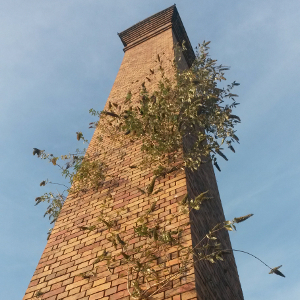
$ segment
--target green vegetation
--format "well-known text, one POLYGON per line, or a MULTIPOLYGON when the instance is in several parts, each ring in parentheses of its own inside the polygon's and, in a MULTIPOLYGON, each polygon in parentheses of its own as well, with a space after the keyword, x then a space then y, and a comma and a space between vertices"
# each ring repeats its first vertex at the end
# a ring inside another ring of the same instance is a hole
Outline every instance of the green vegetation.
MULTIPOLYGON (((79 229, 95 234, 96 230, 108 230, 107 239, 118 253, 114 255, 105 248, 102 253, 94 262, 94 272, 80 274, 85 280, 97 275, 97 264, 105 260, 109 271, 123 264, 126 268, 129 294, 136 299, 144 299, 159 292, 170 280, 185 277, 197 261, 206 260, 212 263, 223 259, 226 253, 239 250, 222 249, 217 237, 217 232, 223 230, 235 230, 235 225, 249 218, 252 214, 234 219, 214 226, 194 247, 188 245, 183 233, 190 228, 189 222, 180 223, 175 229, 170 226, 175 219, 184 219, 193 210, 199 210, 208 201, 213 201, 209 195, 209 191, 205 191, 193 199, 188 195, 178 198, 178 210, 163 220, 156 214, 158 198, 162 190, 155 184, 164 176, 182 171, 186 168, 197 170, 204 163, 212 162, 219 171, 218 158, 228 160, 223 152, 225 147, 235 152, 233 144, 239 141, 235 131, 236 126, 241 119, 232 112, 238 104, 233 89, 240 84, 234 82, 224 88, 219 88, 217 83, 225 80, 224 73, 228 68, 218 64, 208 56, 208 41, 197 48, 196 60, 190 69, 182 71, 174 65, 174 78, 167 78, 164 73, 163 57, 157 56, 157 63, 161 78, 156 90, 150 93, 143 82, 140 92, 137 100, 130 91, 124 100, 117 103, 109 103, 107 109, 99 112, 92 109, 90 114, 100 117, 100 121, 89 124, 96 129, 96 143, 93 155, 78 150, 74 153, 57 157, 35 148, 33 154, 52 163, 55 167, 59 168, 63 176, 68 179, 68 185, 62 193, 48 193, 36 198, 36 204, 43 202, 49 203, 46 213, 54 223, 65 200, 64 192, 76 195, 91 189, 100 189, 105 181, 109 179, 114 183, 107 189, 106 196, 99 203, 101 207, 98 223, 79 227, 79 229), (120 160, 126 158, 126 147, 133 144, 139 145, 143 155, 142 162, 128 167, 134 169, 147 170, 154 175, 146 189, 137 188, 138 192, 143 196, 148 208, 139 217, 133 228, 133 232, 130 236, 126 235, 125 229, 120 221, 130 213, 129 205, 113 210, 113 190, 119 179, 118 174, 110 174, 108 158, 118 150, 120 160), (171 269, 170 263, 172 250, 180 252, 179 261, 180 267, 175 271, 171 269), (138 238, 140 242, 136 248, 130 247, 131 241, 138 238), (109 147, 105 147, 103 141, 109 141, 109 147), (58 163, 66 161, 65 166, 58 163)), ((77 139, 86 142, 81 132, 77 132, 77 139)), ((40 185, 44 186, 53 182, 42 181, 40 185)), ((278 274, 278 268, 270 269, 272 273, 278 274)))

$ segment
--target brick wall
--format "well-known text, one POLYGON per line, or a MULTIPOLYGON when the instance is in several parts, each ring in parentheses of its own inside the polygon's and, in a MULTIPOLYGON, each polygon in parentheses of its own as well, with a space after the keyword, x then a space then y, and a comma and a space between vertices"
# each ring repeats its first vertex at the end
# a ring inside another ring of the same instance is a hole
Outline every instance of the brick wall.
MULTIPOLYGON (((23 299, 34 299, 37 292, 42 291, 41 299, 54 300, 64 299, 69 300, 79 299, 83 300, 102 299, 106 300, 123 299, 130 299, 127 289, 126 269, 120 262, 122 257, 120 247, 116 249, 111 242, 107 240, 108 230, 104 225, 99 225, 98 218, 103 209, 101 205, 109 195, 113 205, 104 212, 108 214, 126 207, 118 224, 122 230, 122 239, 128 242, 133 232, 133 227, 137 220, 150 206, 150 200, 136 188, 144 188, 151 182, 152 176, 149 170, 133 169, 129 167, 138 164, 143 157, 138 143, 129 143, 126 148, 113 147, 109 141, 105 140, 105 146, 111 153, 108 158, 108 175, 114 175, 117 180, 107 180, 97 191, 91 190, 76 196, 69 195, 56 222, 49 240, 23 299), (105 261, 93 264, 96 258, 103 253, 103 249, 118 257, 112 269, 108 269, 105 261), (98 230, 84 231, 78 227, 96 225, 98 230), (95 271, 89 278, 83 278, 80 274, 95 271)), ((204 235, 211 224, 225 220, 212 167, 208 166, 196 173, 187 172, 180 170, 157 180, 155 188, 162 188, 157 195, 155 214, 168 229, 175 228, 190 220, 183 216, 172 217, 178 210, 177 202, 188 192, 192 195, 196 195, 205 190, 211 190, 216 200, 208 210, 190 215, 193 222, 184 232, 184 242, 186 246, 194 244, 204 235)), ((173 44, 177 41, 171 25, 162 24, 165 28, 155 35, 151 35, 140 43, 127 49, 106 105, 111 101, 117 103, 124 99, 130 89, 134 99, 139 93, 139 89, 146 76, 151 80, 144 83, 149 90, 154 89, 159 79, 159 73, 155 68, 158 53, 163 60, 166 76, 173 76, 172 62, 174 58, 173 44), (149 71, 154 68, 154 73, 149 71)), ((233 256, 224 263, 213 265, 204 263, 198 264, 182 278, 176 278, 158 291, 151 299, 185 300, 208 299, 243 299, 233 256)), ((168 252, 169 258, 167 268, 172 272, 179 269, 179 250, 175 246, 168 252)), ((97 129, 87 151, 91 155, 98 150, 97 129)), ((129 252, 143 243, 142 238, 130 239, 129 252)), ((224 245, 231 247, 227 232, 222 237, 224 245)))

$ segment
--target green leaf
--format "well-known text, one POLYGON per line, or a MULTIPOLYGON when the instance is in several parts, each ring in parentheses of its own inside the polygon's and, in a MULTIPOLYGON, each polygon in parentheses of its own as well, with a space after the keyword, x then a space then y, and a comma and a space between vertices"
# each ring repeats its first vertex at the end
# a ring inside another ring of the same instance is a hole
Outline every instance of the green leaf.
POLYGON ((232 226, 231 225, 227 225, 223 227, 229 231, 233 231, 232 226))
POLYGON ((119 234, 116 234, 116 238, 118 242, 119 243, 123 246, 127 244, 120 238, 119 234))
POLYGON ((239 223, 244 221, 248 219, 253 216, 253 214, 249 214, 241 217, 235 218, 234 219, 233 221, 236 223, 239 223))
POLYGON ((152 180, 148 186, 147 189, 148 197, 151 193, 152 194, 155 184, 155 183, 157 176, 154 176, 152 180))

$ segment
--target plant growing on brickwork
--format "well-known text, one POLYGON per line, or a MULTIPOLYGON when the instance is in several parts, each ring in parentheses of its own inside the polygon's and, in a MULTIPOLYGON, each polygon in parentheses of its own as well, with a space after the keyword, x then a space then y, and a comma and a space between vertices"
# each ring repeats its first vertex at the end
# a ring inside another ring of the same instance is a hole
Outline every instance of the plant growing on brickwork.
MULTIPOLYGON (((49 204, 45 213, 44 217, 48 214, 51 224, 55 222, 63 205, 66 198, 65 193, 70 193, 72 194, 85 191, 91 188, 97 188, 101 182, 105 179, 105 172, 106 166, 104 162, 94 155, 93 156, 85 155, 86 149, 81 150, 77 149, 73 154, 69 153, 68 155, 55 156, 37 148, 34 148, 33 155, 37 155, 40 159, 46 160, 54 166, 60 169, 61 174, 67 181, 67 185, 59 183, 55 183, 48 180, 43 180, 40 184, 40 186, 46 186, 47 184, 63 186, 65 190, 60 191, 45 193, 35 199, 36 205, 45 202, 49 204), (63 162, 59 165, 59 161, 63 162)), ((81 132, 77 134, 77 140, 82 140, 87 143, 81 132)))
POLYGON ((38 290, 34 295, 35 298, 39 298, 45 293, 40 290, 38 290))
POLYGON ((177 76, 173 80, 164 76, 163 60, 158 56, 159 70, 162 76, 156 91, 149 93, 143 82, 138 101, 129 94, 122 103, 111 103, 107 111, 102 111, 100 115, 108 119, 106 124, 111 124, 109 130, 114 132, 114 136, 119 142, 123 140, 124 133, 134 141, 140 140, 142 144, 141 149, 146 155, 141 165, 156 166, 158 171, 171 169, 178 159, 182 160, 183 166, 196 170, 204 162, 211 160, 220 172, 217 162, 217 154, 227 160, 222 151, 224 146, 235 152, 232 143, 240 141, 235 133, 235 125, 240 122, 240 118, 231 112, 238 104, 235 99, 238 96, 231 91, 240 84, 234 82, 225 88, 219 88, 216 82, 224 80, 224 71, 229 68, 216 64, 216 60, 212 60, 208 55, 209 43, 199 45, 197 56, 193 65, 190 69, 182 71, 178 69, 174 72, 177 76), (186 145, 182 150, 182 144, 186 145))
MULTIPOLYGON (((96 131, 97 143, 93 146, 95 150, 93 156, 85 154, 85 150, 57 157, 35 148, 33 154, 47 160, 61 170, 61 174, 68 180, 68 185, 62 193, 47 193, 36 199, 36 203, 48 202, 49 206, 45 214, 55 221, 65 200, 63 193, 76 194, 92 189, 101 191, 109 179, 110 183, 109 188, 104 190, 105 194, 98 202, 99 215, 98 222, 77 228, 87 232, 104 232, 110 248, 101 249, 93 263, 94 267, 93 271, 81 273, 81 277, 88 280, 97 274, 98 269, 105 263, 107 270, 113 273, 115 268, 123 267, 129 293, 133 299, 145 299, 159 292, 174 279, 187 278, 194 265, 200 261, 206 260, 212 263, 223 259, 230 252, 240 250, 222 249, 216 234, 222 230, 235 230, 235 225, 248 219, 252 214, 215 225, 195 246, 189 244, 184 233, 189 229, 189 214, 194 210, 198 210, 208 202, 213 200, 206 191, 193 198, 188 195, 182 195, 176 199, 172 214, 162 215, 158 212, 164 201, 163 194, 159 181, 166 176, 173 176, 185 169, 197 170, 204 163, 212 162, 219 171, 218 156, 228 160, 223 152, 224 145, 234 152, 233 143, 240 141, 235 133, 235 125, 240 122, 240 118, 232 113, 237 104, 232 90, 239 85, 236 81, 224 88, 218 88, 217 82, 225 80, 224 73, 228 68, 218 64, 208 56, 208 43, 203 43, 198 49, 196 60, 190 69, 182 71, 174 65, 174 78, 165 78, 164 65, 161 56, 157 57, 158 68, 149 70, 152 75, 156 72, 161 76, 157 89, 150 93, 146 83, 142 83, 139 95, 133 95, 130 91, 124 100, 117 103, 109 103, 107 109, 100 112, 91 109, 91 114, 100 117, 100 121, 90 124, 96 131), (120 160, 127 158, 126 145, 139 145, 144 155, 141 161, 136 165, 129 165, 129 169, 147 170, 154 175, 146 187, 136 187, 137 195, 143 199, 145 209, 139 213, 129 229, 124 225, 124 221, 131 213, 132 208, 130 202, 116 208, 114 201, 114 191, 122 174, 116 174, 109 166, 109 157, 117 153, 120 160), (63 166, 58 161, 67 161, 63 166), (108 141, 109 147, 105 146, 104 141, 108 141), (172 266, 175 259, 177 266, 172 266), (177 253, 175 258, 172 253, 177 253)), ((271 269, 271 273, 283 276, 278 267, 271 269)), ((77 139, 86 141, 81 132, 77 132, 77 139)), ((40 185, 45 185, 52 182, 45 180, 40 185)), ((149 74, 148 83, 153 78, 149 74)))

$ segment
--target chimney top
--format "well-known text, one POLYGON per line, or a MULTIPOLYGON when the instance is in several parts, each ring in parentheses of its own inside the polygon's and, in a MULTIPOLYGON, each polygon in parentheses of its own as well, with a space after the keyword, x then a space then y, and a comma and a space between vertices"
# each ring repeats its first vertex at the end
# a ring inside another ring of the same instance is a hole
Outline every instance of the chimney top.
POLYGON ((124 46, 124 52, 133 47, 155 36, 168 29, 172 28, 178 42, 181 45, 184 40, 187 51, 182 51, 189 66, 191 66, 195 58, 194 52, 189 40, 175 4, 170 7, 155 14, 134 25, 129 28, 118 34, 124 46))

